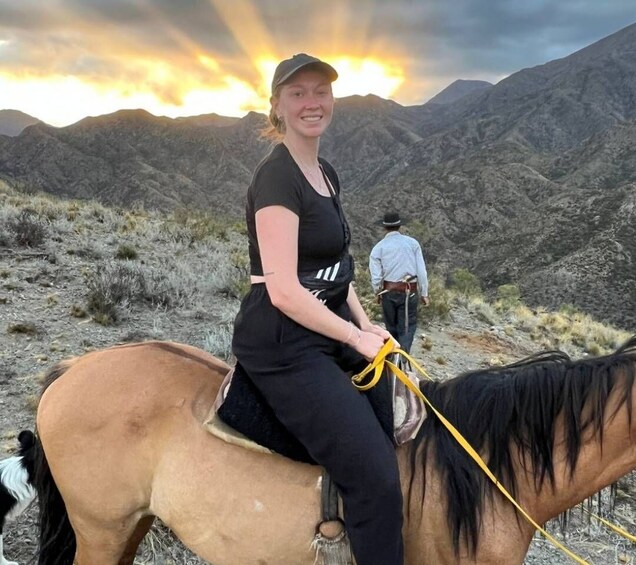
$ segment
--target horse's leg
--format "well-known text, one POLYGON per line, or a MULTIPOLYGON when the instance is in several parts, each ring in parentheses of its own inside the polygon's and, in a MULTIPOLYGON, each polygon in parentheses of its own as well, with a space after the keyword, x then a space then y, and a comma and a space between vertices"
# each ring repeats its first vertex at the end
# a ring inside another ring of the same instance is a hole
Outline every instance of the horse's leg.
POLYGON ((150 529, 154 521, 155 517, 151 515, 143 518, 139 521, 132 535, 129 539, 124 552, 119 562, 119 565, 133 565, 138 547, 144 537, 150 529))
POLYGON ((131 517, 119 523, 114 523, 110 521, 99 522, 92 520, 79 519, 68 512, 76 535, 77 546, 75 561, 75 565, 128 565, 133 563, 136 550, 139 543, 152 524, 154 516, 145 516, 140 519, 131 517))

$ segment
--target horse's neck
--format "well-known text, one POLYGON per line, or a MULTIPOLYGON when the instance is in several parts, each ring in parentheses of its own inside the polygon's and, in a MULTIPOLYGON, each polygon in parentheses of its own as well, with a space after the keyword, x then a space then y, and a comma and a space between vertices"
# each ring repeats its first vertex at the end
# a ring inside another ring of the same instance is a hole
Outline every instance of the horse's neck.
MULTIPOLYGON (((555 486, 553 490, 547 479, 536 500, 535 518, 542 522, 556 516, 586 499, 593 494, 617 481, 621 477, 636 469, 636 390, 632 390, 631 407, 632 418, 629 423, 628 404, 624 403, 619 406, 619 392, 614 392, 606 407, 605 420, 602 431, 602 446, 600 435, 591 429, 586 430, 582 438, 582 444, 573 475, 567 464, 567 458, 564 426, 558 426, 559 433, 555 439, 554 459, 555 477, 555 486)), ((527 489, 532 487, 533 477, 526 477, 527 489)))

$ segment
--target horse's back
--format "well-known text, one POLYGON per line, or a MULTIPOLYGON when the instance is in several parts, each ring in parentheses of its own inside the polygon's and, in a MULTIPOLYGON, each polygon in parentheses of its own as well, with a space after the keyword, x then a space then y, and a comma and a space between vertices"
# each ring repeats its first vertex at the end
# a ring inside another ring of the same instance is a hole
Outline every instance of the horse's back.
POLYGON ((156 468, 169 449, 180 442, 206 416, 228 366, 210 355, 193 347, 167 342, 147 342, 115 347, 86 354, 73 360, 44 391, 38 408, 37 429, 52 472, 67 504, 73 505, 73 495, 78 493, 78 505, 84 494, 74 486, 83 483, 99 498, 101 488, 105 497, 113 494, 108 492, 113 470, 128 478, 138 491, 133 497, 136 504, 147 498, 156 468))
POLYGON ((207 353, 194 347, 176 343, 155 341, 119 346, 91 352, 67 362, 65 370, 59 372, 54 381, 48 384, 42 396, 38 410, 38 429, 43 430, 52 419, 58 421, 57 414, 64 413, 64 419, 76 418, 95 426, 101 421, 111 421, 115 414, 120 420, 123 413, 131 413, 137 421, 142 413, 150 416, 158 409, 168 407, 185 398, 197 399, 204 403, 213 398, 229 368, 226 364, 207 353))

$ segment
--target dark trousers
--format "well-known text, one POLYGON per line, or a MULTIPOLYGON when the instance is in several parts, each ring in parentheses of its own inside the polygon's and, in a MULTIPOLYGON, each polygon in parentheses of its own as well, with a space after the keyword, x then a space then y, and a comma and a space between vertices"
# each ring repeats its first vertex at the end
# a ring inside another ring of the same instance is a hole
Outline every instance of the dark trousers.
MULTIPOLYGON (((252 289, 244 299, 235 323, 233 346, 234 353, 252 381, 262 393, 280 420, 299 440, 315 460, 326 469, 339 489, 343 500, 345 522, 357 565, 403 565, 402 522, 402 498, 397 461, 394 446, 382 429, 366 397, 354 388, 342 366, 345 357, 344 346, 297 324, 271 305, 264 285, 252 285, 252 289)), ((344 305, 337 314, 347 317, 349 309, 344 305)))
POLYGON ((408 298, 408 320, 406 320, 406 308, 407 296, 405 292, 390 291, 382 294, 382 302, 383 318, 387 331, 400 343, 401 347, 404 351, 409 352, 413 343, 417 322, 417 315, 418 297, 417 293, 412 293, 408 298))

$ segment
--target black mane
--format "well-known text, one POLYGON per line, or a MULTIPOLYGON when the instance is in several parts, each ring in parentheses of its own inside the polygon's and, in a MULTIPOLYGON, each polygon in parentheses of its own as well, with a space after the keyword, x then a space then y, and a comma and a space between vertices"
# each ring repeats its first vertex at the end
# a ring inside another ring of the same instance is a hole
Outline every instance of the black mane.
MULTIPOLYGON (((540 488, 547 479, 554 486, 553 447, 557 415, 563 414, 566 428, 567 458, 570 474, 574 474, 581 446, 582 433, 591 426, 602 443, 602 425, 609 395, 616 386, 621 386, 622 404, 628 402, 629 417, 631 422, 631 400, 636 370, 636 335, 610 355, 573 361, 564 352, 554 351, 538 354, 510 365, 471 372, 445 382, 421 382, 421 389, 434 406, 452 423, 478 452, 489 454, 486 461, 490 469, 512 495, 516 496, 517 487, 510 446, 518 446, 525 452, 528 469, 534 473, 536 487, 540 488), (583 406, 590 406, 589 415, 583 416, 583 406)), ((445 482, 448 505, 448 521, 456 553, 462 538, 469 551, 476 552, 485 495, 492 496, 496 488, 477 465, 449 433, 438 418, 430 413, 410 448, 412 478, 417 464, 423 465, 425 478, 427 462, 433 464, 445 482)))

